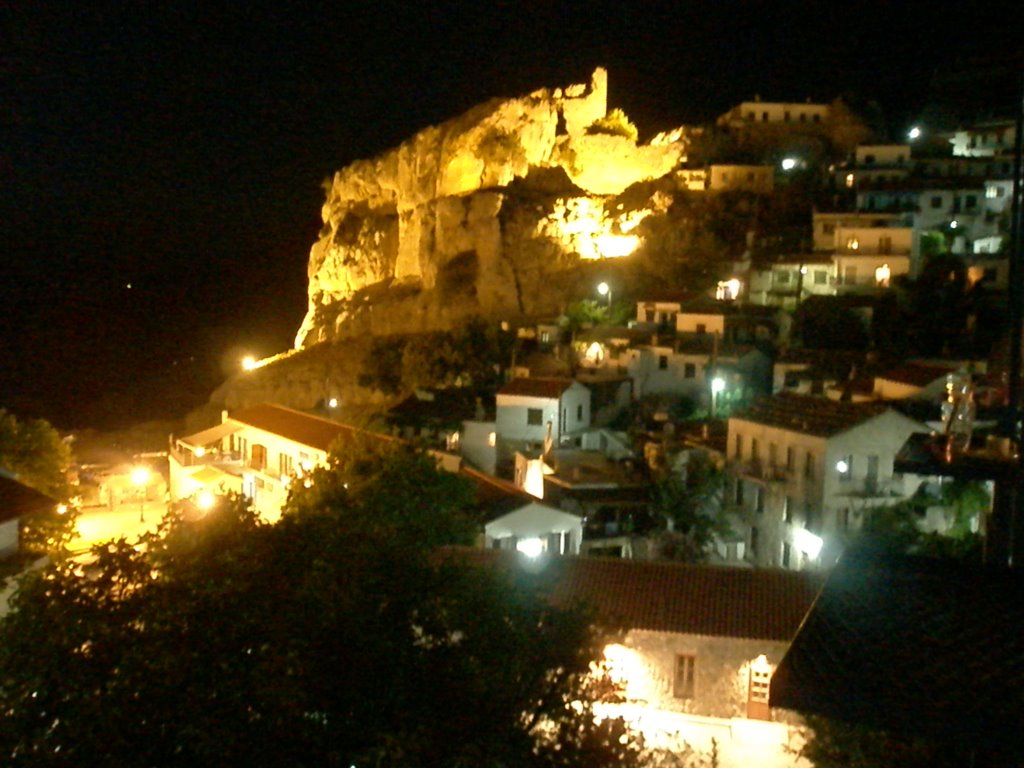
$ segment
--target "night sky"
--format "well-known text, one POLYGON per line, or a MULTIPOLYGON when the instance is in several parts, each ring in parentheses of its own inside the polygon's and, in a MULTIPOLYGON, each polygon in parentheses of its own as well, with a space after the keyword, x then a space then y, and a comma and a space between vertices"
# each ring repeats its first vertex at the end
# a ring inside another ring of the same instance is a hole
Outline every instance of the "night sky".
POLYGON ((0 10, 0 256, 4 285, 0 311, 0 406, 67 426, 177 414, 204 397, 245 349, 264 355, 289 347, 305 310, 306 261, 320 225, 321 182, 337 168, 395 145, 426 125, 437 123, 487 99, 585 81, 595 65, 609 68, 610 104, 624 108, 645 136, 682 123, 709 119, 757 93, 765 100, 830 100, 840 94, 879 101, 896 135, 922 108, 935 67, 1012 48, 1011 4, 634 2, 335 2, 324 8, 290 3, 74 3, 10 0, 0 10))

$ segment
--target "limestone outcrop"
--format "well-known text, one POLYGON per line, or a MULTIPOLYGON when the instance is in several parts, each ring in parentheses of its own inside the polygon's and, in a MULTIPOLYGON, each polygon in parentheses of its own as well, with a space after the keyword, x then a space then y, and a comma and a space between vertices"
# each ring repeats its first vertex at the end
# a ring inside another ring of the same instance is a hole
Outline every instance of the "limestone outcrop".
POLYGON ((309 306, 295 343, 297 348, 357 334, 411 332, 448 328, 470 315, 503 318, 557 311, 562 301, 560 277, 581 260, 622 256, 637 248, 636 225, 646 216, 664 209, 666 202, 655 198, 625 206, 617 199, 628 187, 671 174, 686 156, 686 137, 681 130, 638 145, 633 128, 618 111, 608 115, 606 71, 597 69, 588 84, 540 90, 523 97, 485 103, 441 125, 426 128, 396 148, 377 157, 356 162, 333 175, 322 211, 324 225, 308 259, 309 306))

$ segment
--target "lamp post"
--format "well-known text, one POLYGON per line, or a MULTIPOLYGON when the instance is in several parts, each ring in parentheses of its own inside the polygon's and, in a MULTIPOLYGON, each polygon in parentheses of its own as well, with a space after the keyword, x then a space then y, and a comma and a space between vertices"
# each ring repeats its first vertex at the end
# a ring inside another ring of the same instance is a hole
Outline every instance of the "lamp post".
POLYGON ((150 471, 147 467, 141 466, 137 466, 132 470, 131 477, 132 482, 136 486, 139 499, 140 522, 145 522, 144 515, 145 489, 148 483, 150 476, 150 471))
POLYGON ((612 301, 612 291, 610 285, 606 282, 602 282, 598 284, 597 289, 598 293, 603 296, 607 296, 608 307, 610 311, 612 301))

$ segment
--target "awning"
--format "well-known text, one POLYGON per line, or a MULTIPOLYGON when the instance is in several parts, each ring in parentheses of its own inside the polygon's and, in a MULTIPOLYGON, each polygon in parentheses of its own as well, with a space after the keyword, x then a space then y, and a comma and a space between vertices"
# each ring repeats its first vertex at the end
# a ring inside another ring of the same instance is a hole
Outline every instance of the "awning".
POLYGON ((189 478, 203 485, 209 485, 215 482, 221 481, 234 476, 215 467, 207 465, 193 474, 189 475, 189 478))
POLYGON ((178 438, 177 442, 185 446, 193 449, 207 446, 218 442, 225 436, 232 434, 241 430, 241 425, 229 422, 225 422, 205 430, 189 436, 178 438))

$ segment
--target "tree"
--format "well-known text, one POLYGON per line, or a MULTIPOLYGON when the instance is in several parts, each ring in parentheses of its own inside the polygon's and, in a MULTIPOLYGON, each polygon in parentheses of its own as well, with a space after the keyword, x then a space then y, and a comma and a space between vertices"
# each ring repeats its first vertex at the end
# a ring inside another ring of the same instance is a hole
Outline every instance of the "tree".
POLYGON ((67 474, 72 462, 71 451, 55 429, 45 420, 31 418, 20 420, 13 414, 0 407, 0 468, 8 471, 20 482, 57 500, 66 500, 70 492, 67 474))
POLYGON ((723 512, 722 501, 724 474, 710 459, 701 454, 691 454, 684 477, 676 473, 670 473, 652 486, 653 508, 666 521, 666 531, 660 536, 658 544, 659 555, 666 559, 695 563, 705 561, 715 540, 730 534, 731 526, 723 512))
POLYGON ((594 722, 591 705, 608 690, 589 671, 601 639, 587 610, 554 607, 544 599, 542 577, 473 568, 454 550, 436 550, 432 545, 457 541, 473 526, 458 522, 469 496, 458 477, 441 474, 426 456, 395 445, 366 454, 352 450, 297 485, 278 524, 263 525, 243 499, 231 498, 198 520, 176 511, 138 549, 122 541, 99 547, 88 574, 67 561, 25 578, 0 629, 0 751, 12 767, 97 763, 125 766, 430 766, 493 765, 509 766, 634 765, 638 755, 621 721, 594 722))
POLYGON ((21 550, 30 556, 36 556, 64 549, 74 535, 76 510, 68 504, 58 509, 58 503, 68 501, 72 491, 66 475, 72 462, 71 450, 53 427, 43 419, 20 419, 0 407, 0 470, 8 472, 18 481, 54 499, 53 507, 33 513, 22 518, 20 540, 21 550))

